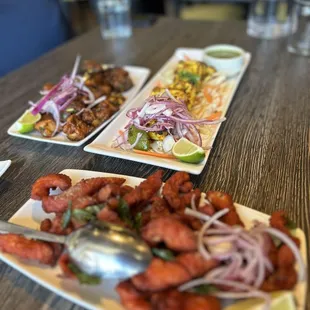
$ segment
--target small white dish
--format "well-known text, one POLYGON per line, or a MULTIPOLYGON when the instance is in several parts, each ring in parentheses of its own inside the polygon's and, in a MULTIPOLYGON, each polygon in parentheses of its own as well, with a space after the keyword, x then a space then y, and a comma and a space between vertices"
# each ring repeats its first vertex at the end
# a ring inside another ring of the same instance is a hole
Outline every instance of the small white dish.
POLYGON ((205 63, 213 67, 218 71, 228 76, 233 76, 240 72, 242 68, 244 63, 245 51, 241 48, 237 46, 225 44, 219 44, 213 45, 208 47, 204 49, 203 60, 205 63))
POLYGON ((10 166, 11 164, 11 160, 7 160, 5 161, 0 161, 0 178, 3 175, 10 166))

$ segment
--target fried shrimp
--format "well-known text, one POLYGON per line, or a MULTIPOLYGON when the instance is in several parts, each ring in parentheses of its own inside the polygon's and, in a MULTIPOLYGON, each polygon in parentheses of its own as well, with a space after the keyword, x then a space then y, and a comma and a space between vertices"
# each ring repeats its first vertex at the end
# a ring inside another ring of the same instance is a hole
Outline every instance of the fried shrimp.
POLYGON ((122 305, 128 310, 152 310, 151 303, 147 301, 147 300, 143 294, 136 289, 133 285, 130 280, 128 280, 119 283, 116 288, 116 290, 120 297, 122 305))
POLYGON ((125 223, 121 220, 116 212, 112 210, 108 207, 105 207, 97 214, 97 218, 101 221, 103 221, 118 225, 123 226, 125 226, 125 223))
POLYGON ((169 208, 167 203, 163 198, 156 196, 151 199, 151 206, 150 215, 151 219, 155 219, 160 217, 167 216, 170 214, 169 208))
POLYGON ((12 254, 24 259, 36 261, 40 263, 50 265, 54 265, 56 261, 55 258, 53 249, 48 243, 40 241, 34 240, 30 240, 20 235, 10 234, 0 234, 0 250, 7 253, 12 254))
POLYGON ((207 260, 204 259, 199 253, 200 252, 193 252, 191 253, 184 253, 179 255, 176 259, 176 261, 182 265, 190 274, 192 278, 194 278, 202 276, 208 272, 210 270, 218 266, 219 262, 213 259, 207 260))
POLYGON ((144 207, 153 196, 158 192, 161 187, 162 183, 162 179, 163 171, 159 170, 153 174, 146 179, 146 180, 142 182, 133 190, 124 196, 124 199, 130 207, 134 206, 139 205, 140 208, 144 207))
POLYGON ((161 217, 150 221, 142 230, 142 238, 150 244, 155 245, 159 243, 164 242, 168 248, 177 251, 193 251, 197 249, 197 239, 193 231, 187 226, 176 219, 172 217, 161 217))
POLYGON ((221 308, 220 303, 216 297, 210 296, 203 296, 192 293, 185 292, 180 292, 176 290, 169 290, 171 291, 162 292, 152 295, 152 305, 154 310, 220 310, 221 308))
POLYGON ((228 194, 218 191, 208 191, 207 194, 207 198, 215 208, 218 211, 227 208, 229 209, 229 212, 222 217, 223 222, 227 224, 232 226, 237 225, 244 226, 244 225, 239 216, 233 203, 232 197, 228 194))
POLYGON ((45 197, 49 196, 49 192, 51 188, 55 188, 59 187, 62 191, 66 190, 71 187, 72 183, 71 184, 71 179, 67 175, 61 174, 49 174, 47 175, 42 177, 36 180, 37 181, 33 184, 31 194, 31 198, 35 200, 42 200, 44 196, 45 197))
POLYGON ((64 228, 63 229, 62 222, 62 214, 56 214, 56 215, 52 220, 48 219, 46 219, 42 221, 40 226, 40 230, 43 231, 59 235, 67 235, 71 233, 73 229, 69 222, 69 224, 68 227, 64 228))
POLYGON ((73 201, 81 197, 94 195, 99 189, 108 184, 116 184, 121 185, 126 181, 122 178, 104 177, 97 177, 99 178, 94 178, 82 180, 78 183, 65 192, 64 192, 59 195, 44 197, 42 202, 42 206, 45 212, 49 213, 53 212, 57 213, 61 213, 67 210, 69 203, 73 205, 73 201))
POLYGON ((190 280, 191 276, 187 270, 183 266, 177 262, 173 261, 165 261, 158 258, 154 258, 144 273, 137 275, 132 278, 133 283, 136 288, 142 291, 155 292, 166 289, 178 286, 190 280))
POLYGON ((279 230, 291 238, 296 244, 298 247, 300 244, 300 240, 292 235, 290 229, 287 227, 289 223, 289 219, 285 211, 276 211, 272 213, 270 219, 270 226, 274 228, 279 230))
POLYGON ((268 292, 276 291, 281 290, 289 290, 293 289, 297 282, 297 275, 296 271, 293 266, 289 266, 291 267, 281 267, 271 274, 263 283, 261 287, 261 290, 268 292))
POLYGON ((179 210, 183 211, 187 207, 191 205, 192 196, 195 195, 195 203, 197 204, 200 198, 201 193, 199 189, 192 190, 193 185, 190 181, 189 173, 184 172, 178 172, 168 179, 163 188, 162 194, 165 199, 173 210, 179 210))

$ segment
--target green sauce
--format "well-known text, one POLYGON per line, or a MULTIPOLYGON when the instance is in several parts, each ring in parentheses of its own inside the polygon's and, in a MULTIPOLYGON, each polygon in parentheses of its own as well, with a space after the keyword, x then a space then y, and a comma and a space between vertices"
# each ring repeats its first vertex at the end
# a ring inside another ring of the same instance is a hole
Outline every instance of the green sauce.
POLYGON ((237 51, 229 50, 215 50, 207 52, 207 55, 215 58, 219 58, 226 59, 238 57, 242 54, 241 53, 237 51))

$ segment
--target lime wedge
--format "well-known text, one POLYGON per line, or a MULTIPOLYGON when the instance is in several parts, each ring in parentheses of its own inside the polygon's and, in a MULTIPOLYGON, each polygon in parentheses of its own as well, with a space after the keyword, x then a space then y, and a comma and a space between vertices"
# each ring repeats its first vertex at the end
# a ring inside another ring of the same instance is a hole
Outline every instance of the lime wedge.
POLYGON ((36 122, 38 122, 41 118, 41 114, 34 115, 30 112, 32 111, 27 110, 16 123, 18 132, 23 134, 26 133, 30 132, 34 130, 34 126, 36 122))
MULTIPOLYGON (((277 292, 271 293, 271 296, 272 300, 270 310, 296 310, 297 308, 294 299, 293 292, 289 291, 281 291, 277 292)), ((262 310, 264 307, 264 302, 260 299, 251 298, 243 301, 237 302, 232 305, 225 307, 224 310, 262 310)))
POLYGON ((176 142, 172 150, 173 155, 180 160, 184 162, 190 163, 194 163, 195 164, 201 162, 205 157, 205 152, 202 148, 186 139, 187 138, 182 138, 176 142))

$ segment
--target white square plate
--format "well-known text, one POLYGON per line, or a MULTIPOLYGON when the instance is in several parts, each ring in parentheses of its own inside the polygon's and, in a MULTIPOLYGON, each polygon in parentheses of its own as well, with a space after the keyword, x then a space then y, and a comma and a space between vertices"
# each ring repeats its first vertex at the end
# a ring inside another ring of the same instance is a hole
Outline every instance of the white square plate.
POLYGON ((0 178, 3 175, 10 166, 11 164, 11 160, 7 160, 5 161, 0 161, 0 178))
MULTIPOLYGON (((153 165, 180 171, 185 171, 194 174, 200 174, 204 167, 210 154, 210 150, 206 152, 206 157, 200 164, 192 164, 181 162, 176 159, 168 159, 138 154, 131 151, 125 151, 119 148, 115 148, 111 147, 112 142, 118 134, 119 130, 125 127, 129 120, 126 115, 126 111, 133 108, 142 106, 145 99, 150 95, 152 90, 162 78, 163 74, 168 71, 175 69, 179 60, 184 59, 184 55, 192 59, 202 61, 203 55, 203 49, 182 48, 178 48, 174 54, 147 84, 138 95, 111 124, 107 129, 103 132, 89 145, 85 146, 84 150, 88 152, 120 158, 153 165)), ((228 95, 227 94, 223 112, 225 115, 241 80, 251 60, 251 54, 246 52, 243 67, 239 74, 230 80, 233 84, 228 95)), ((212 145, 219 129, 221 125, 216 125, 216 129, 212 138, 211 145, 212 145)))
MULTIPOLYGON (((60 278, 61 271, 58 267, 52 268, 28 263, 8 254, 0 253, 0 259, 29 278, 57 294, 75 303, 88 309, 123 310, 125 309, 120 305, 118 296, 114 289, 118 282, 117 280, 103 280, 101 285, 97 286, 93 286, 81 285, 72 280, 60 278)), ((30 199, 11 217, 10 222, 39 230, 41 220, 47 218, 52 216, 44 212, 41 207, 41 202, 30 199)), ((144 179, 135 177, 82 170, 68 170, 60 172, 69 176, 74 184, 83 178, 102 177, 123 177, 127 179, 126 184, 133 186, 140 184, 144 179)), ((268 223, 269 216, 255 210, 236 204, 236 207, 241 218, 248 228, 254 219, 266 223, 268 223)), ((306 296, 306 282, 299 284, 295 292, 297 301, 299 305, 298 310, 303 310, 306 296)), ((306 264, 306 245, 305 236, 302 230, 298 229, 296 235, 301 241, 301 253, 306 264)))
MULTIPOLYGON (((39 132, 35 131, 25 134, 18 133, 15 122, 8 130, 8 134, 17 137, 44 142, 66 145, 73 146, 80 146, 87 141, 101 130, 119 114, 122 110, 126 109, 126 107, 130 102, 137 94, 147 79, 151 71, 148 68, 132 66, 124 66, 123 68, 128 71, 134 85, 129 91, 122 93, 126 98, 126 100, 119 111, 111 116, 109 119, 104 122, 91 133, 86 137, 82 140, 78 141, 70 141, 63 132, 51 138, 47 138, 42 136, 39 132)), ((28 99, 25 97, 25 106, 28 99)))

